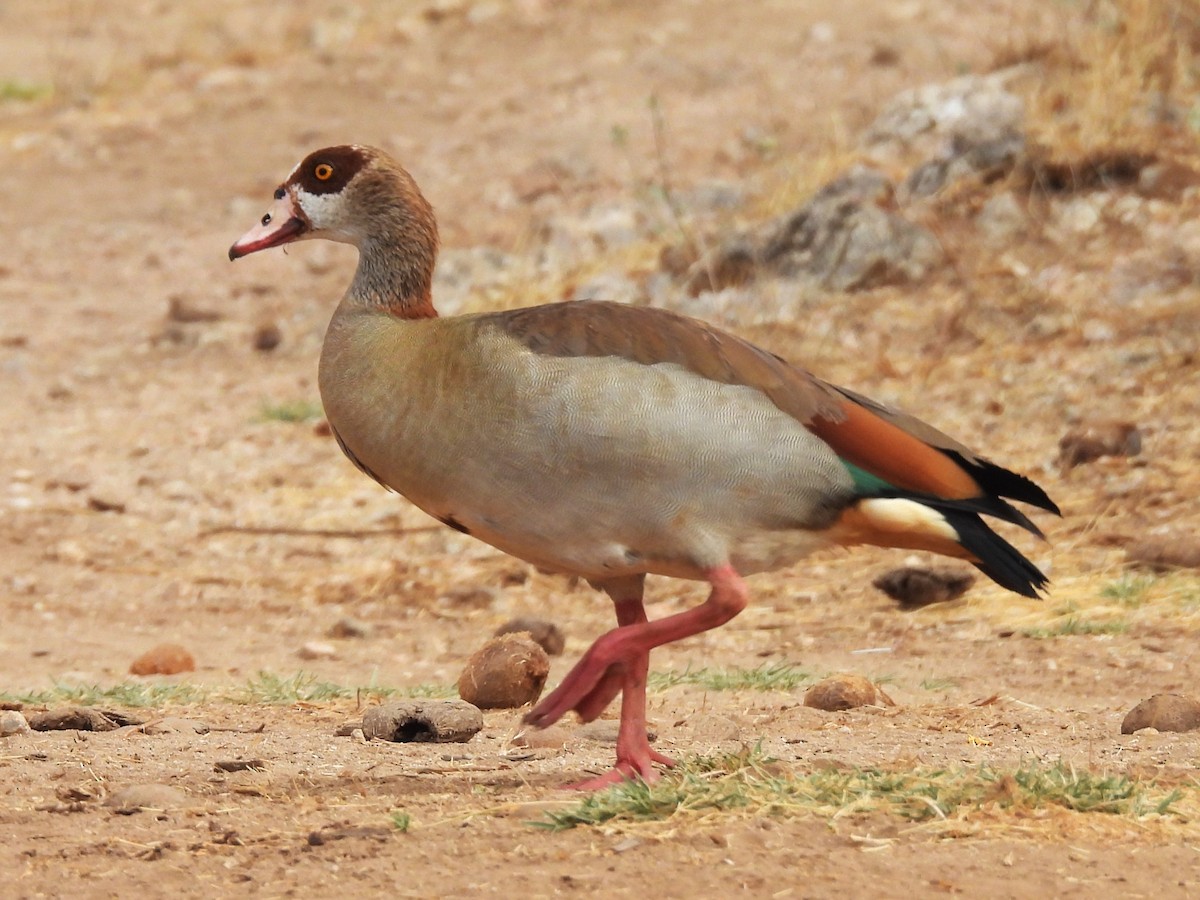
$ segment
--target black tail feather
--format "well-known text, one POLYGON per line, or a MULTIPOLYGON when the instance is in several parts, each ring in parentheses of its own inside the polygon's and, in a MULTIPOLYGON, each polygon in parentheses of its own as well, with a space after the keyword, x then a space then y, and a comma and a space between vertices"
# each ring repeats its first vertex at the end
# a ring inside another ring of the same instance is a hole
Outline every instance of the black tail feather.
POLYGON ((1002 587, 1024 596, 1036 599, 1048 583, 1048 578, 1016 548, 991 529, 974 510, 956 507, 954 501, 939 501, 931 503, 923 499, 919 501, 936 508, 956 532, 960 544, 977 559, 974 563, 978 569, 1002 587))

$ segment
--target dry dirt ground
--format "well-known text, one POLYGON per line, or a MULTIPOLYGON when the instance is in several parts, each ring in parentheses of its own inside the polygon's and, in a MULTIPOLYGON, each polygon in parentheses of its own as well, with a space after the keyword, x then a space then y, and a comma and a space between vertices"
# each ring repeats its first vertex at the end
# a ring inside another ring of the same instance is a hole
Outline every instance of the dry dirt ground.
MULTIPOLYGON (((551 684, 612 620, 602 596, 525 566, 430 521, 356 472, 311 421, 285 422, 269 408, 316 402, 315 367, 325 322, 355 263, 348 247, 306 245, 229 265, 224 251, 265 209, 272 188, 308 149, 342 140, 382 144, 406 162, 438 209, 447 251, 493 246, 524 260, 548 227, 606 203, 633 204, 660 188, 736 183, 760 209, 847 146, 898 90, 988 68, 1000 55, 1081 29, 1082 5, 1006 2, 661 2, 200 3, 13 0, 0 4, 0 393, 0 691, 14 698, 61 684, 122 685, 133 657, 162 640, 186 644, 199 669, 167 681, 214 688, 206 700, 171 699, 141 713, 206 721, 209 734, 44 732, 0 739, 0 896, 206 895, 607 896, 1200 896, 1199 733, 1120 735, 1123 712, 1155 692, 1196 690, 1200 584, 1187 572, 1157 577, 1126 572, 1122 545, 1168 526, 1195 533, 1199 392, 1194 194, 1181 187, 1144 210, 1146 225, 1036 232, 915 287, 813 297, 800 315, 777 323, 733 311, 725 324, 836 381, 905 406, 1043 483, 1066 515, 1040 518, 1050 542, 1016 539, 1055 582, 1047 601, 1023 601, 981 582, 953 604, 902 614, 870 582, 904 553, 829 554, 752 582, 755 604, 725 629, 655 652, 656 671, 743 670, 783 662, 815 675, 848 670, 881 680, 898 706, 827 715, 803 708, 800 690, 712 690, 689 684, 653 691, 649 709, 660 747, 685 758, 757 744, 792 773, 839 765, 892 769, 1068 764, 1082 771, 1152 778, 1181 791, 1177 815, 1116 815, 984 804, 917 824, 887 813, 820 808, 720 810, 547 833, 529 823, 579 802, 557 786, 611 762, 612 746, 567 736, 560 746, 513 750, 518 712, 488 712, 483 733, 465 745, 387 745, 334 736, 357 712, 355 698, 239 703, 226 698, 267 673, 351 687, 449 685, 486 635, 512 615, 543 614, 568 632, 551 684), (1146 439, 1143 454, 1062 471, 1056 442, 1073 423, 1096 415, 1135 421, 1146 439), (1156 266, 1169 251, 1186 273, 1134 307, 1113 301, 1118 262, 1156 266), (184 806, 124 816, 101 804, 121 787, 152 782, 183 790, 184 806), (365 639, 326 637, 344 615, 371 626, 365 639), (170 303, 217 314, 211 322, 168 321, 170 303), (335 656, 304 661, 296 653, 307 641, 331 642, 335 656), (283 340, 269 353, 253 346, 260 326, 275 325, 283 340), (263 770, 223 773, 215 762, 261 758, 263 770)), ((650 614, 665 615, 702 599, 698 586, 655 582, 650 614)), ((1103 203, 1135 191, 1103 189, 1103 203)))

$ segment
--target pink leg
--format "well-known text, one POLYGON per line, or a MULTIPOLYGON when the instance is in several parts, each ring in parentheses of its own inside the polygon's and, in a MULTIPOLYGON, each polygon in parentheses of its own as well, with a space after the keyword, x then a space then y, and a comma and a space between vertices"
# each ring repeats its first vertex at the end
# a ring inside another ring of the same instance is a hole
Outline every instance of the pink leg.
POLYGON ((619 627, 598 638, 557 688, 528 714, 525 721, 537 727, 546 727, 574 709, 585 722, 595 718, 620 691, 623 695, 615 768, 607 774, 572 786, 582 789, 594 789, 638 777, 650 782, 659 778, 652 763, 671 765, 672 761, 650 749, 646 734, 646 681, 650 649, 709 630, 727 622, 745 607, 748 595, 743 581, 728 563, 706 573, 713 588, 707 600, 696 608, 652 622, 647 621, 642 600, 643 576, 603 584, 616 604, 619 627))

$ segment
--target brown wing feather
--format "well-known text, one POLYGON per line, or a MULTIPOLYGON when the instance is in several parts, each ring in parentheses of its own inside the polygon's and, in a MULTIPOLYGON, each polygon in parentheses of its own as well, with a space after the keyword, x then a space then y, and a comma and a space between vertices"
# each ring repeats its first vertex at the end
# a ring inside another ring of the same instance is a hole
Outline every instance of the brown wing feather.
POLYGON ((1033 483, 974 454, 968 448, 920 420, 823 381, 759 347, 698 320, 665 310, 597 301, 582 301, 541 306, 483 315, 479 323, 498 328, 536 353, 560 356, 616 356, 645 364, 674 363, 714 381, 750 386, 763 392, 773 403, 825 440, 840 457, 898 488, 954 500, 985 499, 980 509, 1032 528, 1032 524, 999 497, 1011 497, 1057 512, 1047 495, 1033 483))
POLYGON ((782 410, 805 424, 818 416, 841 419, 842 398, 831 386, 759 347, 698 320, 665 310, 599 301, 582 301, 546 305, 480 316, 480 321, 498 327, 536 353, 557 356, 615 356, 645 364, 674 363, 713 381, 750 386, 762 391, 782 410))

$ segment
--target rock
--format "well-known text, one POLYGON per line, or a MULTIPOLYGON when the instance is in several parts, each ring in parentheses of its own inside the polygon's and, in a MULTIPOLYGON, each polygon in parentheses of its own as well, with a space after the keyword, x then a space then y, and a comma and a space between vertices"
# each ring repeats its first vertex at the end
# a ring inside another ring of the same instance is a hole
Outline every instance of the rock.
POLYGON ((819 190, 808 203, 753 234, 736 234, 690 265, 687 248, 662 255, 660 263, 665 269, 686 271, 685 287, 692 296, 744 285, 762 272, 789 278, 799 278, 830 290, 851 291, 921 279, 945 257, 939 242, 930 231, 900 215, 895 209, 893 184, 879 171, 866 166, 857 166, 819 190))
MULTIPOLYGON (((575 733, 578 738, 595 743, 611 745, 615 745, 617 741, 619 732, 619 720, 613 719, 598 719, 580 726, 575 733)), ((652 728, 647 728, 647 739, 652 742, 656 741, 658 736, 656 731, 652 728)))
POLYGON ((825 288, 841 291, 863 290, 881 285, 919 280, 944 257, 940 244, 932 233, 891 210, 893 186, 881 172, 864 166, 857 166, 820 190, 808 203, 770 227, 757 253, 758 263, 783 276, 810 278, 825 288))
POLYGON ((192 654, 181 645, 172 643, 162 643, 150 649, 134 660, 129 669, 131 674, 142 676, 151 675, 171 675, 194 671, 196 667, 192 654))
POLYGON ((262 352, 271 352, 279 346, 283 339, 282 331, 276 323, 270 322, 258 325, 253 333, 252 344, 255 350, 262 352))
POLYGON ((337 649, 331 644, 325 642, 315 641, 309 641, 304 644, 297 650, 297 654, 300 658, 308 660, 327 659, 334 659, 337 655, 337 649))
POLYGON ((485 609, 491 607, 499 597, 499 591, 493 588, 481 586, 465 586, 452 589, 444 593, 439 599, 439 604, 456 608, 477 609, 485 609))
POLYGON ((864 142, 872 152, 889 156, 912 153, 927 159, 944 150, 947 145, 957 144, 961 148, 977 148, 1003 144, 1021 136, 1024 130, 1024 102, 1006 86, 1017 71, 1009 69, 982 76, 970 75, 901 92, 888 103, 865 132, 864 142))
POLYGON ((527 727, 521 729, 509 742, 509 746, 531 749, 560 749, 573 737, 573 730, 561 723, 556 723, 545 728, 527 727))
POLYGON ((127 499, 121 494, 109 488, 94 489, 89 495, 87 501, 89 508, 98 512, 107 512, 124 513, 127 508, 127 499))
POLYGON ((71 730, 104 732, 131 725, 143 725, 145 720, 136 716, 109 710, 102 710, 86 707, 72 707, 29 715, 28 722, 33 731, 71 730))
POLYGON ((175 295, 168 298, 167 320, 176 323, 190 324, 195 323, 215 322, 224 318, 220 312, 196 306, 190 301, 179 295, 175 295))
POLYGON ((23 714, 15 710, 6 710, 0 713, 0 738, 9 737, 16 734, 26 734, 32 731, 31 727, 23 714))
POLYGON ((1027 225, 1028 216, 1012 192, 1003 192, 992 197, 985 203, 976 216, 975 223, 987 241, 995 245, 1007 244, 1027 225))
POLYGON ((804 706, 827 711, 840 711, 865 706, 895 706, 894 702, 870 680, 862 676, 850 674, 833 675, 812 686, 805 694, 804 706))
POLYGON ((1178 531, 1145 537, 1130 544, 1126 549, 1126 558, 1128 562, 1157 571, 1166 571, 1183 568, 1195 569, 1200 568, 1200 541, 1192 531, 1178 531))
POLYGON ((535 701, 540 695, 549 672, 549 662, 546 650, 525 631, 500 635, 491 639, 471 657, 458 681, 459 694, 463 700, 483 709, 501 709, 516 708, 535 701))
POLYGON ((368 739, 402 742, 467 742, 483 727, 483 716, 478 708, 462 700, 405 700, 392 702, 367 709, 362 720, 362 730, 368 739))
POLYGON ((1059 442, 1059 464, 1068 469, 1090 462, 1105 456, 1138 456, 1142 448, 1142 434, 1134 423, 1118 421, 1098 421, 1073 430, 1062 437, 1059 442))
POLYGON ((503 624, 494 632, 494 636, 499 636, 510 633, 527 632, 533 640, 537 642, 548 655, 559 655, 563 652, 565 645, 565 638, 560 628, 550 621, 534 617, 517 617, 503 624))
POLYGON ((891 570, 875 578, 871 584, 896 601, 902 610, 911 610, 941 602, 946 602, 960 597, 976 581, 972 574, 963 570, 947 567, 935 567, 931 568, 909 566, 891 570))
POLYGON ((1121 728, 1121 734, 1130 734, 1145 728, 1153 728, 1159 731, 1180 732, 1190 731, 1200 728, 1200 700, 1186 695, 1175 693, 1161 693, 1152 696, 1136 705, 1124 718, 1121 728))
POLYGON ((176 788, 161 784, 131 785, 118 791, 105 800, 104 805, 121 814, 130 814, 145 810, 166 810, 182 808, 190 805, 187 794, 176 788))
POLYGON ((348 616, 340 619, 331 626, 328 633, 330 637, 338 638, 361 639, 370 636, 373 627, 368 623, 348 616))

